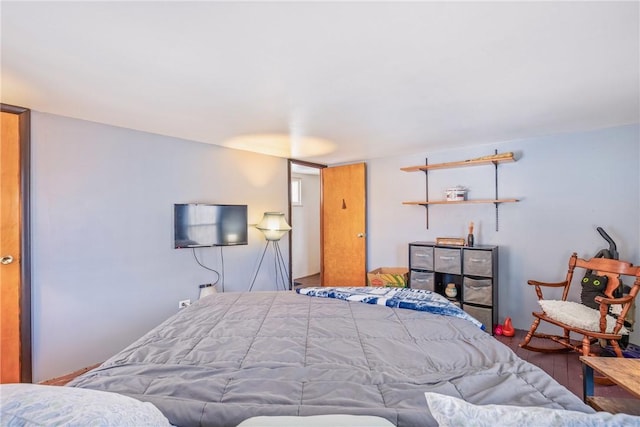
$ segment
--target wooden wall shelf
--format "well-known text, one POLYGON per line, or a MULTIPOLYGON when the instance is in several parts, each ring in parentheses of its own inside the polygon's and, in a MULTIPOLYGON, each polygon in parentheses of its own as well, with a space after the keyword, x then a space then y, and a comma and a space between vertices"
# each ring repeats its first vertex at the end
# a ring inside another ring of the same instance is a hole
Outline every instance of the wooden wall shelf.
POLYGON ((410 172, 452 168, 494 164, 506 162, 512 162, 516 161, 512 152, 507 152, 473 159, 428 165, 427 164, 423 165, 413 166, 401 168, 402 171, 410 172))
POLYGON ((435 201, 412 201, 402 202, 402 204, 407 205, 429 205, 440 204, 445 205, 468 204, 483 204, 492 203, 496 204, 501 203, 507 203, 518 202, 518 199, 474 199, 476 200, 452 201, 441 200, 435 201))
POLYGON ((426 227, 429 228, 429 205, 447 205, 470 204, 495 204, 496 213, 496 231, 498 231, 498 205, 502 203, 512 203, 520 201, 514 198, 504 199, 498 198, 498 163, 514 162, 515 158, 513 152, 507 152, 498 154, 496 149, 495 154, 466 160, 434 164, 429 165, 426 158, 424 165, 405 167, 401 168, 402 171, 411 172, 421 171, 425 173, 426 197, 425 201, 411 201, 401 202, 405 205, 420 205, 426 207, 426 227), (433 170, 463 167, 478 166, 480 165, 493 165, 495 169, 495 199, 482 199, 457 201, 437 200, 433 201, 429 200, 428 181, 428 171, 433 170))

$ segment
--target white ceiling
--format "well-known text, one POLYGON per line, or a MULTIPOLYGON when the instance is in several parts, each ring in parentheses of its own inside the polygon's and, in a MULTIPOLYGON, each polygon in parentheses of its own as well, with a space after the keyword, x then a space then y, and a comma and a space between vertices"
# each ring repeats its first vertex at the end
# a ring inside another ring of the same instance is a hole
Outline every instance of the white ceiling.
POLYGON ((1 1, 2 102, 51 113, 186 139, 278 154, 280 141, 251 139, 248 145, 237 145, 237 137, 255 134, 282 134, 290 136, 291 147, 279 155, 321 163, 334 164, 391 155, 416 153, 565 132, 586 130, 638 122, 640 113, 639 2, 254 2, 15 2, 1 1), (322 139, 309 142, 304 136, 322 139))

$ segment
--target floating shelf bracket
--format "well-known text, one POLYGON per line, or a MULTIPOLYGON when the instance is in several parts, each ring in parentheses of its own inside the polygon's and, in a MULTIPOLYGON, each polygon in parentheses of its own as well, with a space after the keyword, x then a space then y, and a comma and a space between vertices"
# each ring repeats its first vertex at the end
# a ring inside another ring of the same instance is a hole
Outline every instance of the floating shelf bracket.
MULTIPOLYGON (((493 164, 494 164, 495 178, 495 200, 499 200, 498 193, 498 162, 494 161, 493 164)), ((499 230, 499 203, 497 202, 493 204, 495 205, 495 231, 498 232, 499 230)), ((497 149, 493 151, 495 152, 493 153, 497 155, 498 153, 497 149)))
MULTIPOLYGON (((428 201, 429 199, 429 189, 428 174, 428 170, 426 169, 424 170, 425 178, 425 200, 428 201)), ((428 203, 425 207, 426 228, 428 231, 429 227, 429 207, 428 203)), ((425 158, 425 166, 428 165, 428 158, 425 158)))

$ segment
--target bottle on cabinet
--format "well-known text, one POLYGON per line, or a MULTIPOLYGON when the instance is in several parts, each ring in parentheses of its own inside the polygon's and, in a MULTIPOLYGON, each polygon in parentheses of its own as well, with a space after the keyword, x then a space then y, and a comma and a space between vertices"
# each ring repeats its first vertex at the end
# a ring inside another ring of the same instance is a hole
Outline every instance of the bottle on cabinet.
POLYGON ((467 245, 469 247, 473 247, 474 245, 474 237, 473 233, 474 229, 474 223, 472 222, 470 222, 469 229, 468 228, 467 245))

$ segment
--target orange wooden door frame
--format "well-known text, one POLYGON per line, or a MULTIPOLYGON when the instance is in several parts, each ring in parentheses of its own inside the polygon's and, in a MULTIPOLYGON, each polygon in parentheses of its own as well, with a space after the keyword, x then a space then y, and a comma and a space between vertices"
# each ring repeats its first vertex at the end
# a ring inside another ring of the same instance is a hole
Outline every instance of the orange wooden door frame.
POLYGON ((322 194, 321 200, 322 244, 322 286, 366 286, 366 163, 353 164, 326 168, 321 170, 322 194))
POLYGON ((30 262, 29 192, 30 148, 30 110, 5 104, 0 104, 2 117, 0 132, 2 141, 0 147, 0 163, 2 170, 0 182, 0 257, 13 256, 13 262, 0 264, 1 314, 0 382, 32 382, 31 309, 30 262))

